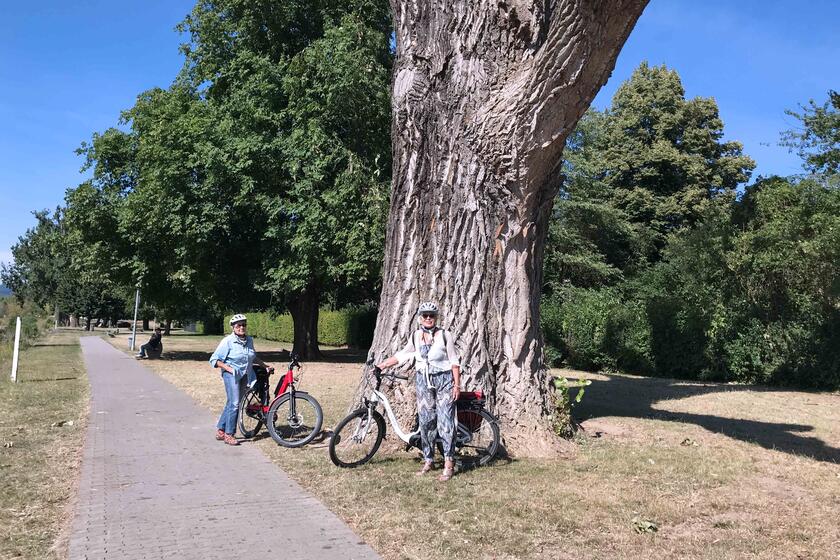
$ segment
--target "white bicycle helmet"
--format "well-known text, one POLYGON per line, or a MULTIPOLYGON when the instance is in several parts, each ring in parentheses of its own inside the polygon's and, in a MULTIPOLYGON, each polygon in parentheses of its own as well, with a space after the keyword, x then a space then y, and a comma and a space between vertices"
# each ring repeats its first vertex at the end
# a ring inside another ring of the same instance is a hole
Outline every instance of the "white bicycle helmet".
POLYGON ((434 302, 428 301, 420 304, 418 308, 417 314, 419 315, 423 313, 432 313, 436 315, 439 313, 439 308, 434 302))
POLYGON ((234 314, 231 318, 229 322, 229 323, 232 327, 235 323, 248 321, 245 315, 243 314, 234 314))

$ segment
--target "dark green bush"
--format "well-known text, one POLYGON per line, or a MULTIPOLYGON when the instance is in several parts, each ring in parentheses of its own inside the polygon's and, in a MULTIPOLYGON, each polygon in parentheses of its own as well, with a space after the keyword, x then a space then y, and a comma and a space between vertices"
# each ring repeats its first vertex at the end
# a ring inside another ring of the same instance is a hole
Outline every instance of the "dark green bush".
POLYGON ((633 373, 646 373, 652 371, 651 331, 644 303, 637 300, 630 299, 619 303, 606 318, 604 342, 604 351, 612 355, 616 366, 620 370, 633 373))
POLYGON ((547 340, 562 356, 570 366, 590 370, 616 367, 614 357, 605 350, 606 327, 608 318, 619 302, 616 291, 608 288, 602 290, 570 287, 561 290, 544 308, 542 325, 545 330, 547 340))
MULTIPOLYGON (((330 346, 351 346, 363 348, 369 346, 372 341, 376 317, 376 310, 369 307, 353 307, 340 310, 320 310, 318 321, 318 331, 319 344, 330 346)), ((248 331, 251 336, 287 343, 294 342, 294 327, 291 315, 287 314, 278 315, 268 312, 248 312, 248 331)), ((230 314, 224 320, 226 325, 230 321, 230 314)))

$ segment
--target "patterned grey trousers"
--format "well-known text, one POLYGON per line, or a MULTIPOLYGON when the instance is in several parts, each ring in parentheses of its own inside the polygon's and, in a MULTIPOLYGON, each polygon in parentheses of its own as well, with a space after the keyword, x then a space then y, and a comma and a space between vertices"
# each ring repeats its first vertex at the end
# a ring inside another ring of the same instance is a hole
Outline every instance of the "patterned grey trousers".
POLYGON ((423 456, 426 461, 434 460, 434 443, 438 433, 443 443, 443 452, 445 459, 453 459, 455 450, 455 405, 452 394, 454 381, 451 370, 428 375, 431 386, 427 384, 427 376, 421 372, 416 372, 415 379, 420 432, 423 456))

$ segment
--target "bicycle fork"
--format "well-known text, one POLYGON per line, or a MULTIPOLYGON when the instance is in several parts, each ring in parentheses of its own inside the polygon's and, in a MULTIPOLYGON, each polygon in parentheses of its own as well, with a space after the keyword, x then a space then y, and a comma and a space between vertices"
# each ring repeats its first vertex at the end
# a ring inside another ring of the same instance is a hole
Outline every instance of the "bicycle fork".
POLYGON ((353 434, 352 438, 354 441, 361 442, 365 439, 370 429, 370 427, 373 421, 373 413, 374 407, 370 406, 367 406, 367 414, 364 420, 359 422, 353 434))

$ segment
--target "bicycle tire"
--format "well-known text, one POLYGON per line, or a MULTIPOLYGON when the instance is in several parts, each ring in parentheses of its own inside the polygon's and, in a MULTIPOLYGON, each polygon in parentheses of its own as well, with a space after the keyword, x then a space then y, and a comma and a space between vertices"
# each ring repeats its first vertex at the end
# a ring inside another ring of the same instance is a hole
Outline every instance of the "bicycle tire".
POLYGON ((300 447, 310 442, 320 433, 323 420, 323 413, 320 405, 316 399, 307 393, 298 391, 294 393, 295 415, 291 417, 291 408, 292 398, 290 393, 285 394, 273 402, 266 416, 266 424, 270 435, 281 446, 293 448, 300 447))
POLYGON ((246 438, 253 438, 259 431, 263 424, 263 415, 261 409, 262 405, 259 392, 256 388, 250 388, 240 401, 238 413, 238 423, 240 434, 246 438), (253 407, 261 407, 257 412, 253 407))
MULTIPOLYGON (((456 451, 462 463, 468 466, 484 466, 494 459, 500 448, 500 433, 497 420, 494 416, 485 410, 459 410, 459 416, 477 415, 481 420, 465 417, 466 423, 459 420, 456 430, 456 451), (457 433, 463 430, 470 433, 473 439, 469 442, 462 445, 458 443, 457 433)), ((443 444, 437 440, 437 449, 443 455, 443 444)))
POLYGON ((372 411, 373 425, 366 430, 362 423, 367 422, 368 414, 368 408, 360 408, 343 419, 335 428, 329 442, 329 453, 331 461, 337 466, 344 468, 355 468, 368 462, 379 449, 385 434, 385 422, 380 413, 375 410, 372 411), (354 440, 354 436, 360 429, 365 433, 363 440, 354 440), (362 452, 362 457, 355 459, 351 459, 354 452, 362 452))

